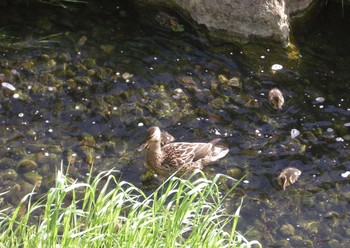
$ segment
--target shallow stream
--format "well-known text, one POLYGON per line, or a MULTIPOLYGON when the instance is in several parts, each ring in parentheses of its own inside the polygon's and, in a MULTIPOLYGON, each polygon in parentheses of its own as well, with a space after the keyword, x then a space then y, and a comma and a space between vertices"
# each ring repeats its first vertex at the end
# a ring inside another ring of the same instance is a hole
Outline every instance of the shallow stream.
POLYGON ((0 192, 9 190, 13 193, 1 196, 1 208, 14 205, 36 185, 41 192, 46 192, 53 182, 55 169, 69 165, 70 177, 84 179, 93 164, 95 172, 115 168, 121 171, 120 178, 131 182, 147 191, 155 186, 143 176, 146 171, 143 165, 145 154, 135 152, 148 126, 156 125, 170 133, 179 141, 207 141, 219 137, 231 150, 226 157, 204 169, 208 175, 222 173, 237 178, 245 177, 228 207, 234 211, 241 196, 245 196, 238 229, 250 239, 257 239, 266 247, 349 247, 350 233, 349 211, 350 192, 349 175, 345 172, 350 171, 350 35, 349 10, 343 18, 339 6, 332 6, 321 13, 318 20, 306 26, 304 30, 296 30, 292 44, 286 48, 273 44, 249 44, 239 47, 228 44, 214 44, 202 38, 198 38, 191 28, 179 17, 179 22, 184 25, 184 32, 174 32, 158 25, 153 19, 154 27, 139 22, 134 11, 115 1, 109 1, 102 6, 98 4, 69 10, 54 7, 44 8, 33 6, 7 6, 0 19, 0 77, 2 81, 0 92, 0 192), (283 191, 276 181, 278 175, 285 167, 297 167, 302 173, 297 182, 283 191), (268 91, 276 86, 284 93, 285 103, 281 110, 274 110, 267 101, 268 91), (291 139, 291 129, 299 130, 301 135, 291 139), (272 70, 273 65, 283 65, 281 70, 272 70))

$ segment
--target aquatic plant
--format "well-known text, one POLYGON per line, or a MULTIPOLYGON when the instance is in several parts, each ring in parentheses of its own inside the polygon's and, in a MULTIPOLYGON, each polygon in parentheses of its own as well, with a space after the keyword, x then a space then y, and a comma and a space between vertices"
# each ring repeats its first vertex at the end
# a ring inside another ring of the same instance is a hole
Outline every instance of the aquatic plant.
POLYGON ((38 201, 34 201, 35 192, 28 194, 11 214, 7 215, 10 209, 5 209, 0 212, 0 247, 138 247, 142 246, 151 247, 249 247, 253 245, 262 246, 256 241, 247 241, 236 229, 238 221, 241 205, 237 209, 235 213, 228 213, 223 207, 223 203, 229 192, 224 195, 219 191, 218 180, 224 178, 230 180, 228 176, 218 175, 212 180, 206 179, 203 174, 197 171, 189 180, 172 177, 148 196, 142 191, 130 183, 117 180, 114 175, 117 171, 113 170, 102 172, 95 177, 90 176, 85 183, 74 181, 64 174, 62 168, 57 171, 55 186, 51 188, 45 197, 38 201))
POLYGON ((59 6, 64 8, 68 8, 68 5, 66 4, 77 3, 86 3, 86 1, 78 0, 39 0, 39 2, 45 3, 47 4, 59 6))

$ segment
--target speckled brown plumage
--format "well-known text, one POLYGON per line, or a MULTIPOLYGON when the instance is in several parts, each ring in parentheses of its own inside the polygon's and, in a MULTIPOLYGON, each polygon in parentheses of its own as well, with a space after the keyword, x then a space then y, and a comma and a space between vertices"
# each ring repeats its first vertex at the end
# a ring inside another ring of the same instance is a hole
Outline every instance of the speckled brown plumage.
POLYGON ((208 143, 200 143, 178 142, 171 143, 161 146, 161 130, 157 127, 150 127, 148 131, 143 143, 140 147, 147 149, 146 162, 147 166, 158 175, 162 177, 166 177, 178 171, 178 172, 183 173, 190 170, 198 169, 202 169, 202 166, 217 160, 223 157, 228 153, 229 149, 225 147, 217 145, 220 139, 216 139, 208 143))

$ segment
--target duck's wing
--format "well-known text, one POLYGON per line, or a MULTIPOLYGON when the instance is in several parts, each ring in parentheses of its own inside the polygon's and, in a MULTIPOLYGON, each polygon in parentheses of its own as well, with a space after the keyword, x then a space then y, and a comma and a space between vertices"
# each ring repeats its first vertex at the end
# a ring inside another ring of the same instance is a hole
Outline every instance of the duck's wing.
POLYGON ((175 167, 180 167, 185 164, 187 164, 193 162, 195 155, 193 151, 193 146, 192 148, 191 143, 171 143, 162 147, 162 150, 165 155, 164 154, 164 159, 162 163, 168 166, 175 167))
POLYGON ((221 139, 216 139, 209 143, 190 143, 182 142, 174 143, 167 145, 163 147, 164 150, 167 155, 168 160, 174 161, 174 163, 181 164, 189 163, 197 161, 209 155, 213 152, 213 146, 221 139))
MULTIPOLYGON (((163 164, 166 164, 168 166, 176 166, 178 167, 190 163, 195 162, 208 156, 215 155, 216 151, 215 148, 215 144, 219 142, 222 139, 216 139, 208 143, 197 143, 177 142, 168 144, 162 147, 163 153, 167 155, 164 157, 163 164)), ((222 148, 219 148, 220 152, 222 151, 222 148)), ((226 155, 227 151, 225 154, 226 155)))
POLYGON ((193 147, 193 152, 195 156, 194 155, 193 161, 196 161, 201 159, 209 155, 211 156, 214 151, 213 148, 214 148, 216 143, 218 143, 221 139, 217 138, 219 139, 215 139, 208 143, 192 143, 193 147))

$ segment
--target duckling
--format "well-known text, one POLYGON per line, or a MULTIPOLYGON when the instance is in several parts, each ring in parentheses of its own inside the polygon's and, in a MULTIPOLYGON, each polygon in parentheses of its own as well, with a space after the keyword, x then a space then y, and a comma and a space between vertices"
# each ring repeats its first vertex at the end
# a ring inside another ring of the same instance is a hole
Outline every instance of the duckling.
POLYGON ((273 108, 278 109, 282 109, 282 107, 284 103, 284 98, 282 93, 278 88, 275 88, 271 89, 268 95, 268 99, 273 108))
POLYGON ((283 170, 277 178, 277 181, 278 183, 283 189, 284 190, 289 186, 293 184, 297 181, 299 176, 301 175, 301 171, 299 169, 292 167, 288 167, 283 170))

